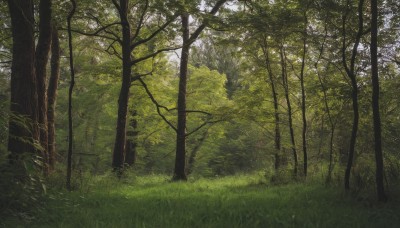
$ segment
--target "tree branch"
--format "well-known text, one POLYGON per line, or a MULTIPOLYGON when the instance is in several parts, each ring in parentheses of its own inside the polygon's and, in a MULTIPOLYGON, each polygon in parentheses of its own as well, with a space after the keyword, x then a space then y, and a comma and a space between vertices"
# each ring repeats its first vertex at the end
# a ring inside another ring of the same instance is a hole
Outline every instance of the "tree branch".
POLYGON ((132 65, 136 64, 140 62, 156 56, 157 55, 162 52, 164 52, 176 50, 182 47, 174 47, 172 48, 167 48, 161 49, 153 53, 143 57, 136 59, 132 61, 131 60, 131 65, 132 65))
POLYGON ((136 29, 135 33, 132 37, 131 39, 132 41, 136 39, 138 36, 142 27, 145 15, 146 15, 147 10, 149 6, 149 2, 150 1, 146 0, 145 6, 140 17, 137 28, 136 29))
MULTIPOLYGON (((131 46, 131 50, 132 50, 136 47, 151 40, 152 39, 162 31, 171 23, 178 17, 177 13, 176 16, 175 14, 171 20, 169 20, 160 27, 150 35, 146 38, 138 41, 132 44, 131 46)), ((136 38, 137 38, 138 34, 135 34, 135 36, 133 36, 132 41, 136 38)), ((138 30, 137 31, 138 33, 138 30)))
POLYGON ((157 102, 152 94, 148 88, 146 83, 139 77, 137 80, 139 80, 139 81, 142 85, 148 95, 153 103, 156 105, 157 111, 157 112, 162 119, 176 132, 177 132, 177 128, 169 121, 167 119, 161 112, 160 108, 162 108, 168 111, 170 110, 166 107, 161 105, 157 102))
MULTIPOLYGON (((198 37, 204 29, 208 26, 209 20, 207 19, 205 19, 201 25, 193 32, 188 41, 188 45, 191 45, 198 37)), ((216 14, 220 8, 227 0, 219 0, 212 9, 208 14, 212 16, 216 14)))
POLYGON ((120 6, 117 2, 116 0, 112 0, 112 2, 119 13, 121 12, 121 10, 120 6))
POLYGON ((202 124, 198 126, 198 127, 194 129, 190 132, 185 134, 185 137, 187 137, 196 132, 208 124, 214 124, 219 122, 226 121, 222 119, 221 120, 211 121, 206 121, 202 124))
MULTIPOLYGON (((111 34, 115 36, 116 37, 112 37, 99 34, 103 31, 107 32, 106 31, 106 29, 114 25, 122 24, 119 22, 116 22, 103 26, 97 30, 93 32, 92 33, 78 30, 72 29, 71 31, 82 35, 89 36, 94 36, 103 38, 115 41, 119 43, 123 42, 114 34, 111 34)), ((67 29, 62 28, 59 30, 67 31, 67 29)))

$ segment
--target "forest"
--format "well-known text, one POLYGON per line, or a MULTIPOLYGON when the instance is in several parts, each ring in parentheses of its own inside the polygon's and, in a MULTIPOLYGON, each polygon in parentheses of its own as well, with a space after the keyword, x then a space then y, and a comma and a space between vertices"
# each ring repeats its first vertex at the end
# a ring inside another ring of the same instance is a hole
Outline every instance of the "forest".
POLYGON ((400 2, 392 0, 98 0, 0 0, 0 227, 400 227, 400 222, 400 80, 400 2))

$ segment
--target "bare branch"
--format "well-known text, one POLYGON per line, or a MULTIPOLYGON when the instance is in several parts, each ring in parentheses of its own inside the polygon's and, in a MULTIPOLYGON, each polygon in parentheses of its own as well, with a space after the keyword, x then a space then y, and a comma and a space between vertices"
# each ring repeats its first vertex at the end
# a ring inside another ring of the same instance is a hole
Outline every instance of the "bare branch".
MULTIPOLYGON (((149 41, 159 34, 160 32, 165 31, 163 30, 179 16, 177 14, 172 17, 174 18, 172 18, 165 23, 150 35, 146 38, 138 41, 132 44, 131 46, 131 50, 132 50, 136 47, 140 45, 149 41)), ((135 34, 132 39, 133 41, 136 37, 137 39, 138 34, 135 34)), ((135 31, 138 32, 138 31, 139 30, 135 31)))
POLYGON ((172 48, 167 48, 161 49, 153 53, 143 57, 136 59, 132 61, 131 60, 131 65, 132 65, 136 64, 140 62, 156 56, 157 55, 162 52, 164 52, 176 50, 182 47, 174 47, 172 48))
POLYGON ((162 119, 176 132, 177 132, 177 128, 169 121, 167 119, 161 112, 160 108, 162 108, 168 111, 170 110, 166 107, 161 105, 157 102, 152 94, 148 88, 145 82, 139 77, 137 80, 139 80, 143 87, 153 103, 156 105, 157 111, 157 112, 162 119))
POLYGON ((145 6, 140 17, 135 33, 132 37, 131 39, 132 41, 136 39, 138 36, 143 25, 144 19, 145 16, 149 6, 149 2, 150 1, 146 0, 145 6))
POLYGON ((185 137, 187 137, 196 132, 208 124, 215 124, 219 122, 226 121, 222 119, 221 120, 209 121, 207 121, 200 125, 196 128, 190 132, 186 134, 185 133, 185 137))
POLYGON ((200 113, 210 116, 212 116, 212 114, 208 112, 197 110, 187 110, 184 112, 189 113, 200 113))
MULTIPOLYGON (((106 29, 114 25, 118 25, 122 23, 119 22, 116 22, 109 24, 100 28, 92 33, 78 30, 72 29, 71 31, 82 35, 89 36, 94 36, 107 39, 120 43, 122 42, 119 37, 116 37, 115 34, 111 34, 115 37, 112 37, 104 35, 99 34, 103 31, 107 32, 106 31, 106 29)), ((67 29, 61 28, 60 30, 68 31, 67 30, 67 29)))

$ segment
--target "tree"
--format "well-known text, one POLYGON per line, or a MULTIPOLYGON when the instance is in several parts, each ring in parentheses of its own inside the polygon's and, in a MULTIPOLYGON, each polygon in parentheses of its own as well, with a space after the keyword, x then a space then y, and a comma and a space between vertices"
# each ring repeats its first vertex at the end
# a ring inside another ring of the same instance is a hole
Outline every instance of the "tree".
POLYGON ((376 168, 376 181, 377 193, 379 201, 386 201, 387 197, 384 190, 384 180, 383 173, 384 175, 383 158, 382 151, 381 128, 381 124, 379 104, 379 84, 378 61, 378 0, 371 0, 371 42, 370 46, 371 52, 371 74, 373 91, 372 98, 373 119, 374 129, 374 136, 375 140, 374 145, 375 150, 376 168))
POLYGON ((358 88, 356 74, 356 59, 361 38, 364 32, 363 29, 363 10, 364 0, 359 0, 358 5, 358 28, 351 53, 350 62, 349 66, 346 51, 348 46, 347 42, 346 21, 350 12, 348 8, 350 5, 350 1, 347 1, 346 6, 346 11, 344 12, 342 24, 342 63, 347 75, 351 82, 352 93, 351 98, 352 98, 353 114, 353 119, 349 150, 348 156, 348 160, 345 172, 345 189, 348 190, 350 189, 350 174, 354 158, 358 127, 359 123, 359 109, 358 92, 358 88))
MULTIPOLYGON (((130 9, 129 0, 120 0, 119 3, 115 0, 112 1, 118 13, 122 30, 122 39, 113 32, 108 32, 114 35, 114 36, 111 40, 115 41, 110 46, 115 51, 113 44, 117 43, 121 45, 122 53, 121 57, 122 61, 122 79, 121 88, 118 101, 118 113, 116 133, 113 155, 113 159, 112 166, 114 170, 121 174, 124 162, 126 139, 126 126, 128 110, 129 95, 132 79, 132 67, 134 67, 141 62, 154 57, 163 52, 177 49, 177 47, 171 47, 155 49, 157 45, 153 40, 164 31, 175 19, 178 15, 171 15, 167 13, 166 15, 158 15, 160 20, 164 19, 163 24, 159 26, 154 30, 147 30, 146 25, 146 19, 150 20, 155 19, 146 17, 147 13, 151 13, 150 3, 157 5, 157 1, 153 2, 148 0, 136 5, 137 12, 135 14, 137 20, 132 33, 131 22, 128 17, 130 9), (152 48, 149 48, 149 53, 145 54, 142 56, 136 56, 136 51, 140 50, 141 46, 148 44, 154 42, 152 48)), ((107 31, 107 25, 97 31, 107 31)), ((141 74, 135 71, 135 75, 139 75, 134 79, 139 79, 141 74)))
MULTIPOLYGON (((180 64, 179 81, 178 104, 177 111, 178 109, 178 125, 176 130, 177 134, 176 145, 176 154, 175 167, 173 176, 173 180, 187 180, 186 171, 186 138, 188 134, 186 132, 186 97, 187 75, 190 45, 195 41, 207 25, 208 21, 204 20, 202 24, 190 35, 189 26, 189 12, 182 12, 181 16, 182 30, 182 47, 180 64)), ((211 10, 209 14, 212 16, 216 14, 220 7, 228 0, 219 0, 214 6, 211 10)))
POLYGON ((32 153, 36 150, 35 141, 39 139, 38 134, 37 122, 38 118, 38 111, 35 66, 35 49, 34 28, 33 1, 29 0, 8 0, 8 4, 11 20, 13 42, 11 78, 11 112, 21 117, 26 118, 25 124, 17 121, 15 118, 10 118, 9 123, 8 150, 11 153, 9 158, 11 163, 19 163, 23 154, 28 152, 32 153))
POLYGON ((298 168, 298 159, 294 133, 293 124, 292 108, 289 93, 289 88, 287 70, 287 63, 284 45, 282 43, 279 48, 280 61, 282 78, 282 85, 284 89, 286 103, 287 105, 288 120, 288 124, 290 135, 292 154, 293 152, 294 163, 293 172, 294 176, 297 176, 298 168))
POLYGON ((60 75, 60 48, 58 31, 54 22, 53 24, 52 33, 51 38, 52 36, 51 47, 51 72, 48 85, 47 92, 47 103, 48 101, 47 108, 47 115, 48 143, 48 147, 47 151, 49 159, 49 166, 50 170, 54 170, 55 160, 56 149, 55 130, 55 110, 57 94, 58 83, 60 75))
POLYGON ((47 73, 46 68, 48 61, 51 42, 52 26, 51 28, 52 15, 51 6, 52 8, 51 0, 40 0, 39 7, 39 13, 40 17, 39 26, 39 35, 36 48, 35 59, 35 71, 37 80, 38 108, 38 120, 40 131, 40 141, 42 153, 43 165, 43 169, 46 176, 49 171, 49 163, 50 157, 48 151, 48 132, 47 109, 47 73))
POLYGON ((129 90, 131 82, 131 33, 130 24, 128 20, 128 14, 129 0, 120 0, 119 4, 115 1, 113 1, 118 11, 120 17, 122 29, 122 39, 121 43, 122 49, 122 83, 119 97, 118 102, 118 114, 116 135, 114 148, 112 165, 115 171, 122 172, 123 165, 124 161, 124 157, 126 140, 126 124, 127 110, 129 95, 129 90))
POLYGON ((67 165, 67 169, 66 186, 67 190, 71 191, 72 189, 71 183, 72 167, 73 144, 73 135, 72 102, 72 96, 73 90, 75 83, 75 72, 74 68, 73 49, 72 38, 71 21, 75 13, 76 8, 76 4, 75 0, 71 0, 72 7, 68 16, 67 22, 68 24, 68 38, 69 54, 69 58, 70 74, 71 78, 70 83, 68 95, 68 127, 69 131, 68 136, 68 146, 67 165))
POLYGON ((268 37, 264 36, 263 41, 260 45, 264 55, 266 67, 267 69, 269 82, 271 86, 271 92, 273 99, 274 108, 275 128, 275 135, 274 140, 276 153, 275 154, 275 161, 274 166, 275 170, 278 170, 280 165, 281 140, 280 124, 279 107, 278 95, 276 87, 276 77, 274 73, 273 72, 271 65, 271 61, 269 52, 268 37))

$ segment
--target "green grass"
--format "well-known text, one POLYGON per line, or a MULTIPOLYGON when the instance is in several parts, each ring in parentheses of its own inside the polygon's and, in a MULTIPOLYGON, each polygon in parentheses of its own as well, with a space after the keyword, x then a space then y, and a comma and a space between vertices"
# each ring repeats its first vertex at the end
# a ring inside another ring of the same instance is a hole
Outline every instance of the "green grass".
POLYGON ((99 178, 91 181, 91 185, 84 190, 70 193, 60 191, 51 193, 46 201, 45 208, 36 214, 36 219, 28 223, 14 222, 8 225, 14 227, 130 227, 301 227, 400 227, 400 206, 399 201, 393 201, 382 205, 372 200, 357 200, 343 193, 340 189, 328 187, 315 183, 300 183, 281 186, 271 186, 263 183, 261 177, 246 175, 211 179, 201 179, 184 183, 169 183, 169 177, 159 176, 147 176, 128 179, 124 182, 114 180, 109 177, 99 178))

